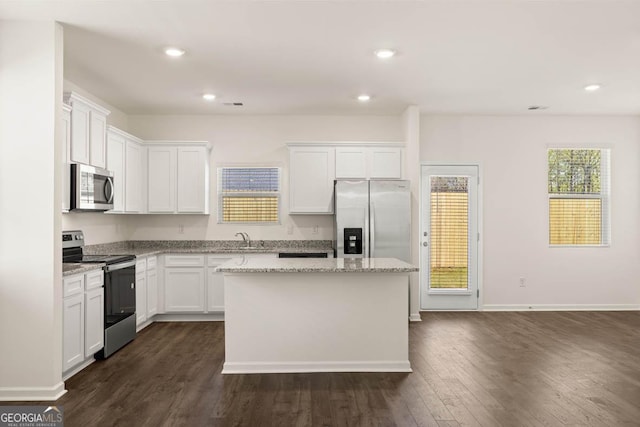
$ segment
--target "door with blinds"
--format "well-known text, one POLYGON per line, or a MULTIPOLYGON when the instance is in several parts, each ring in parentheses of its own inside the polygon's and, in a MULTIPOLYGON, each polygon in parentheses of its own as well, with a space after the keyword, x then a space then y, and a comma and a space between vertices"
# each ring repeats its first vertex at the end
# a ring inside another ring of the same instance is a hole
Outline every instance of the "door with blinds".
POLYGON ((479 240, 478 211, 478 196, 479 174, 477 165, 423 165, 421 172, 422 185, 421 196, 422 211, 421 218, 421 308, 443 310, 474 310, 478 308, 478 244, 479 240))

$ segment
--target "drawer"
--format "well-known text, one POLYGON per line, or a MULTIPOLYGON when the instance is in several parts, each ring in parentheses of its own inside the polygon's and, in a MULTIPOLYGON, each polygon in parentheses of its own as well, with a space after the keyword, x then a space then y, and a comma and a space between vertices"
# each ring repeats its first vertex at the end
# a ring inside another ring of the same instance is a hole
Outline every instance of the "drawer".
POLYGON ((227 255, 225 254, 224 256, 220 255, 208 256, 207 262, 207 266, 212 267, 216 267, 223 263, 224 263, 234 258, 241 258, 244 256, 242 255, 237 255, 231 254, 227 255))
POLYGON ((205 255, 165 255, 165 261, 164 263, 165 267, 204 267, 205 263, 205 255))
POLYGON ((85 273, 85 286, 86 290, 102 287, 104 283, 104 273, 102 269, 98 270, 85 273))
POLYGON ((70 276, 63 278, 63 297, 66 297, 81 293, 84 291, 84 287, 85 277, 83 273, 78 275, 70 276))
POLYGON ((136 273, 143 273, 146 271, 147 265, 147 261, 145 258, 141 258, 136 261, 136 273))
POLYGON ((147 261, 147 270, 152 270, 156 268, 157 264, 157 257, 155 256, 151 256, 153 257, 148 257, 146 261, 147 261))

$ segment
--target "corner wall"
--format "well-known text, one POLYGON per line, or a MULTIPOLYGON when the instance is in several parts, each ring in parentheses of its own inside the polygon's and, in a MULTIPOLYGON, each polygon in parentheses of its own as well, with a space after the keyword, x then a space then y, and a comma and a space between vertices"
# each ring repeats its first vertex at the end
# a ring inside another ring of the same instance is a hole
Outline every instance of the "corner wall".
POLYGON ((62 146, 62 76, 63 46, 61 25, 51 22, 0 21, 0 137, 0 340, 2 347, 0 354, 0 400, 54 400, 64 393, 64 384, 61 379, 62 359, 62 309, 61 232, 60 150, 62 146))
POLYGON ((640 118, 635 116, 456 116, 421 115, 421 161, 462 162, 480 163, 483 190, 481 236, 483 240, 483 288, 480 299, 484 309, 640 309, 640 289, 637 278, 640 274, 640 140, 640 118), (566 144, 571 146, 598 147, 611 147, 611 218, 612 240, 610 247, 552 248, 548 245, 547 159, 545 150, 549 145, 566 144), (526 287, 519 287, 519 277, 526 278, 526 287))

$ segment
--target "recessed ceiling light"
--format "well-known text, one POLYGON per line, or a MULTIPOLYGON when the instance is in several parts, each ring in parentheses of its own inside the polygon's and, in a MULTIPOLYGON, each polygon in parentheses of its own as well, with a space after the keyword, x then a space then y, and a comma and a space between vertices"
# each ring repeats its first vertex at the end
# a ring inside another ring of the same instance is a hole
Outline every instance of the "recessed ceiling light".
POLYGON ((180 57, 184 55, 185 54, 185 50, 179 48, 173 47, 169 47, 165 49, 165 54, 171 57, 180 57))
POLYGON ((388 59, 394 56, 396 52, 394 50, 388 49, 379 49, 374 52, 377 57, 381 59, 388 59))
POLYGON ((371 98, 371 96, 366 94, 362 94, 357 97, 358 101, 362 102, 366 102, 370 100, 371 98))
POLYGON ((601 87, 601 85, 597 84, 591 84, 584 87, 584 90, 587 91, 591 92, 599 90, 601 87))
POLYGON ((203 99, 207 101, 211 101, 215 100, 216 96, 215 94, 207 93, 206 93, 202 95, 203 99))

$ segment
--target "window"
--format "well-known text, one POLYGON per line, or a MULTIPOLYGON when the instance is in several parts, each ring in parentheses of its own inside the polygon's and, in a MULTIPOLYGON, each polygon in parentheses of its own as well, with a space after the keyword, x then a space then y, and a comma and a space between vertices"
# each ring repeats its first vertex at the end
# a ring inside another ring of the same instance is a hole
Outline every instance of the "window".
POLYGON ((548 149, 548 187, 549 209, 549 245, 608 245, 610 240, 609 209, 609 149, 548 149))
POLYGON ((280 168, 270 167, 224 167, 218 169, 218 223, 279 223, 280 179, 280 168))

